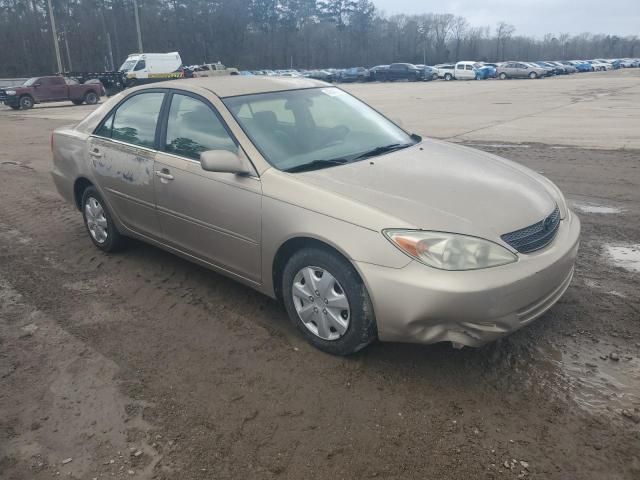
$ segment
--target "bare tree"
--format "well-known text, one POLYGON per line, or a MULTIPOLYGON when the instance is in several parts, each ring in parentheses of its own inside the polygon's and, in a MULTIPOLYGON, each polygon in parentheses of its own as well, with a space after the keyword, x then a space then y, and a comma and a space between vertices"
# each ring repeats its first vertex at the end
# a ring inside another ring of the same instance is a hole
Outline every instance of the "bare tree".
POLYGON ((515 27, 503 21, 498 23, 496 30, 496 59, 499 61, 504 60, 505 46, 507 42, 515 31, 515 27))

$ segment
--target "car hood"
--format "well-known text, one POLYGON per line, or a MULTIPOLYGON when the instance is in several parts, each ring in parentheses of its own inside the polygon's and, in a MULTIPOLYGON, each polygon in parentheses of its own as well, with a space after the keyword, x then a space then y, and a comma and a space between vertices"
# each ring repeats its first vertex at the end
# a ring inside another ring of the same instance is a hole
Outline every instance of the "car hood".
MULTIPOLYGON (((341 166, 299 174, 299 179, 320 189, 338 195, 344 199, 379 211, 386 222, 391 218, 395 219, 393 226, 388 224, 382 228, 415 228, 454 232, 480 236, 498 241, 501 235, 536 223, 552 212, 556 203, 543 177, 531 170, 499 157, 470 148, 434 140, 425 140, 418 145, 385 155, 341 166)), ((362 225, 377 230, 381 225, 362 225)), ((345 211, 350 207, 343 202, 345 211)))

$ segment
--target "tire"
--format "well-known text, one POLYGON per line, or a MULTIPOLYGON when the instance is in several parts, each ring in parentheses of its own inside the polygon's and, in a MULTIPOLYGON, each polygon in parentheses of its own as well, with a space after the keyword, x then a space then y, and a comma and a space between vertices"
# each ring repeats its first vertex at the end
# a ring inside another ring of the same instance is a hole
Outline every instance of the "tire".
POLYGON ((92 105, 97 104, 99 99, 98 95, 94 92, 90 91, 85 94, 83 101, 88 105, 92 105))
POLYGON ((126 85, 128 88, 132 88, 138 85, 137 79, 133 78, 131 79, 127 79, 126 81, 126 85))
POLYGON ((444 76, 444 80, 447 81, 453 80, 451 79, 453 78, 452 75, 450 73, 446 73, 444 76))
POLYGON ((20 110, 20 106, 19 105, 15 106, 17 105, 10 105, 10 108, 14 110, 20 110))
POLYGON ((507 78, 507 77, 506 73, 503 72, 499 74, 499 78, 502 80, 508 79, 507 78))
POLYGON ((127 239, 117 229, 111 215, 106 206, 106 204, 95 187, 91 186, 84 190, 81 203, 83 219, 88 233, 91 240, 96 247, 105 252, 114 252, 123 248, 127 239), (104 231, 104 237, 98 234, 100 225, 104 231))
POLYGON ((20 104, 20 108, 25 110, 30 109, 34 107, 34 99, 29 95, 25 95, 20 98, 19 102, 20 104))
POLYGON ((536 79, 538 76, 536 72, 532 72, 529 74, 529 78, 532 79, 536 79))
POLYGON ((437 73, 434 73, 432 76, 432 80, 437 80, 439 78, 437 73))
POLYGON ((81 105, 83 102, 83 100, 72 100, 72 103, 75 105, 81 105))
POLYGON ((343 356, 352 354, 362 349, 377 339, 377 329, 371 301, 364 285, 354 268, 343 258, 327 249, 314 247, 301 250, 293 255, 285 266, 282 277, 282 288, 284 304, 290 319, 309 343, 326 353, 343 356), (318 282, 313 289, 307 287, 306 278, 318 282), (324 308, 329 302, 332 296, 336 305, 331 308, 324 308), (306 311, 306 324, 297 310, 306 311), (322 277, 329 278, 329 283, 321 284, 322 277), (341 309, 346 301, 346 309, 341 309), (323 276, 317 277, 321 271, 323 276))

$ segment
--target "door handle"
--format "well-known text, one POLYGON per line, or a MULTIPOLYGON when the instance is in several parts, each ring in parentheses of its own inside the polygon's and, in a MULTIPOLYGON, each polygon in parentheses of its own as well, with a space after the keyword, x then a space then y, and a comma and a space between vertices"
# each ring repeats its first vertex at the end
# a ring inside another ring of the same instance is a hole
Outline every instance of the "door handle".
POLYGON ((168 169, 163 169, 161 170, 156 170, 155 172, 156 176, 157 176, 163 180, 169 181, 174 179, 173 175, 170 174, 168 169))
POLYGON ((89 151, 89 154, 94 157, 99 158, 100 158, 104 155, 102 153, 96 150, 92 150, 94 151, 89 151))

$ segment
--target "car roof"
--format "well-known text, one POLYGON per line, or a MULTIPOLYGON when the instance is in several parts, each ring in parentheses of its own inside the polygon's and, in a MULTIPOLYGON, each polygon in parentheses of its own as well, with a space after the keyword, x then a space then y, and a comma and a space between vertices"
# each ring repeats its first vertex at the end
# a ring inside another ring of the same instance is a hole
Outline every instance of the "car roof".
POLYGON ((149 88, 173 88, 197 92, 202 88, 208 90, 221 98, 243 95, 280 91, 301 89, 332 86, 325 82, 303 77, 276 77, 254 76, 226 75, 228 76, 196 78, 176 80, 149 84, 144 87, 149 88))

